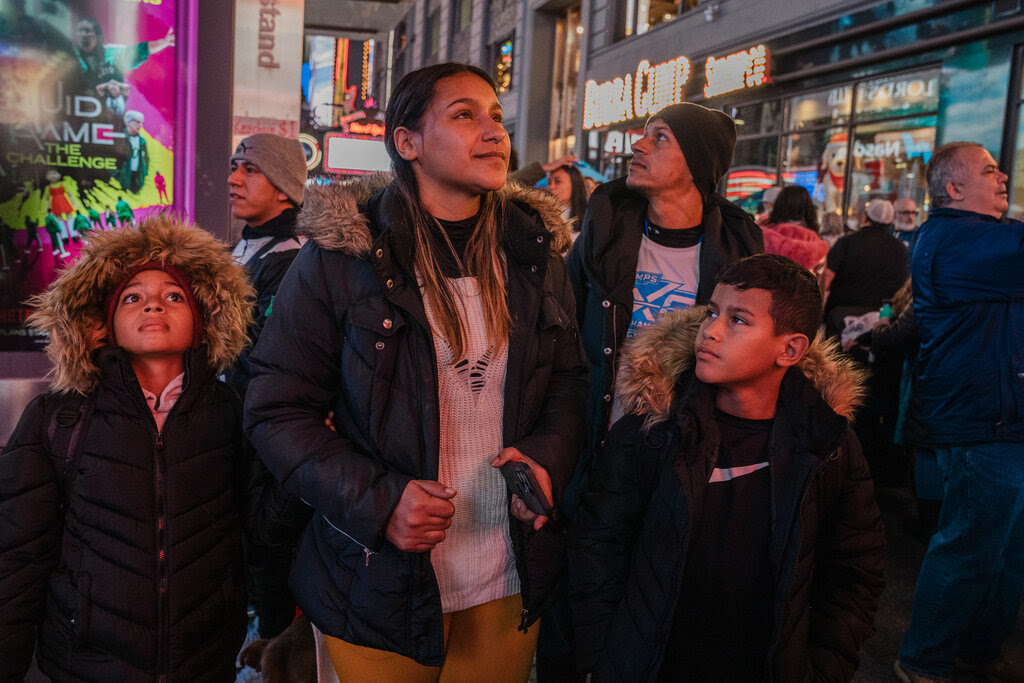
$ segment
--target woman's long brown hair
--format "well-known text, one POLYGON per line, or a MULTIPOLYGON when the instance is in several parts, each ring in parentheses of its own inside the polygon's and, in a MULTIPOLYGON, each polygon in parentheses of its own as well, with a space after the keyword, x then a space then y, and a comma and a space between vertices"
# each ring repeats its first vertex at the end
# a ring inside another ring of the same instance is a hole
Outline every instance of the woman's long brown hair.
MULTIPOLYGON (((420 202, 416 178, 411 164, 398 154, 394 140, 394 132, 399 126, 415 131, 432 100, 435 84, 442 79, 465 73, 481 77, 496 93, 496 85, 487 73, 473 66, 456 63, 444 63, 423 68, 408 74, 401 79, 395 88, 385 114, 385 145, 391 159, 394 182, 412 229, 415 244, 414 265, 431 305, 436 330, 452 348, 454 361, 461 360, 465 346, 465 328, 453 289, 443 273, 437 249, 453 249, 442 228, 443 246, 431 236, 438 230, 435 218, 429 214, 420 202)), ((482 195, 478 221, 467 245, 462 265, 466 275, 476 277, 479 285, 489 340, 499 349, 509 341, 511 323, 506 296, 505 264, 501 244, 507 208, 499 192, 491 191, 482 195)))

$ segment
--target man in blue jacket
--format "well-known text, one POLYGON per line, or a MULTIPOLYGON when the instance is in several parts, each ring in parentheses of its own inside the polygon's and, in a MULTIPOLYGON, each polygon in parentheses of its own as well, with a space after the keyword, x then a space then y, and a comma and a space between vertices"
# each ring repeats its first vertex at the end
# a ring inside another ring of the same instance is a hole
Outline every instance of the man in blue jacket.
POLYGON ((932 538, 918 580, 911 621, 895 669, 902 681, 949 681, 955 668, 972 670, 989 680, 1021 680, 1001 657, 1002 644, 1014 626, 1024 588, 1024 350, 1024 223, 1000 219, 1008 207, 1006 179, 989 152, 976 143, 954 142, 936 149, 926 169, 933 209, 923 226, 912 259, 914 305, 921 339, 917 380, 924 424, 946 479, 939 529, 932 538))

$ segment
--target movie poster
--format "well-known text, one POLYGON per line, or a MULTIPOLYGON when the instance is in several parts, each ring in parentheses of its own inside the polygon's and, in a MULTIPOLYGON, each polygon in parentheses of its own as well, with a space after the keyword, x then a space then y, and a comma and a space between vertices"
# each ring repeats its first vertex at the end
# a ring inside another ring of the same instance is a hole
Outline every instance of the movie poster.
POLYGON ((175 0, 8 0, 0 3, 0 229, 0 351, 40 350, 45 340, 22 325, 29 312, 23 301, 44 289, 62 268, 73 262, 92 231, 115 230, 172 205, 175 95, 177 86, 175 50, 175 0))

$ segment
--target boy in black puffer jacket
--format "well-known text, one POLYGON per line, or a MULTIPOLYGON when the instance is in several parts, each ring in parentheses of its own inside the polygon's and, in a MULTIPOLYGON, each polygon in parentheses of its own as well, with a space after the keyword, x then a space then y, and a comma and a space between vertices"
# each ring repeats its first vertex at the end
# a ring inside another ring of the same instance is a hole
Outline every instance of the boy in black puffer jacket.
POLYGON ((48 354, 53 365, 52 390, 31 402, 0 458, 0 681, 23 680, 36 647, 39 668, 53 680, 116 681, 228 681, 234 677, 234 660, 245 631, 245 596, 242 582, 240 500, 243 439, 239 399, 215 377, 237 357, 245 342, 253 294, 241 267, 234 264, 224 245, 204 231, 168 216, 155 216, 134 228, 93 234, 81 259, 31 302, 36 309, 29 323, 49 334, 48 354))
POLYGON ((822 302, 812 273, 782 256, 760 255, 738 261, 724 269, 707 307, 669 313, 634 339, 623 360, 618 389, 628 412, 614 427, 590 475, 569 540, 570 586, 580 666, 598 681, 624 680, 767 681, 851 680, 861 644, 869 637, 882 588, 883 530, 866 463, 848 421, 860 395, 860 374, 837 356, 835 347, 816 338, 822 302))

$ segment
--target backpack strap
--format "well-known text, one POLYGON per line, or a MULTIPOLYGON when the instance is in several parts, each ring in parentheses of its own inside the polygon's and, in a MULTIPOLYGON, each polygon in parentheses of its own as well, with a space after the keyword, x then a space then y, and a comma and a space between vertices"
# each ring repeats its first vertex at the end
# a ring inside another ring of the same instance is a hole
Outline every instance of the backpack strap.
POLYGON ((57 474, 63 509, 67 509, 70 495, 78 470, 78 463, 81 452, 83 436, 88 429, 95 403, 94 394, 87 396, 75 393, 58 398, 53 402, 47 422, 47 442, 55 474, 57 474))

